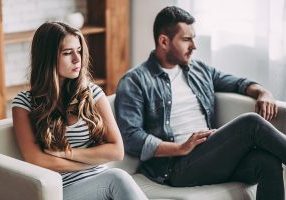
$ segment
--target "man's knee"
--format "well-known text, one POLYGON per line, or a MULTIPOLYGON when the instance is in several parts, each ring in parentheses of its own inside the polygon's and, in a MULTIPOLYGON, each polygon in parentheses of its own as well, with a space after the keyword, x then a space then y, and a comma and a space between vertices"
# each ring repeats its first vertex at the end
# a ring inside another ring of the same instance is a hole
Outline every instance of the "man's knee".
POLYGON ((244 121, 248 123, 253 123, 254 121, 254 123, 262 121, 264 121, 264 118, 262 117, 258 114, 254 112, 248 112, 250 113, 245 113, 241 115, 240 116, 240 120, 244 121))

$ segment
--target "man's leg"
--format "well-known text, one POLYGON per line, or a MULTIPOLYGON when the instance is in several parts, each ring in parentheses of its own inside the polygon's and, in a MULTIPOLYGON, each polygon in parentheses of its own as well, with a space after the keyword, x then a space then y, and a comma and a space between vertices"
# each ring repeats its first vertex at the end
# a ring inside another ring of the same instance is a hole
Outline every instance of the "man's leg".
POLYGON ((285 164, 286 158, 286 136, 273 127, 271 124, 255 113, 248 113, 240 116, 229 123, 222 127, 204 143, 196 147, 189 155, 175 158, 174 166, 170 175, 169 183, 174 186, 192 186, 210 184, 220 183, 228 181, 242 159, 246 157, 248 153, 257 147, 264 150, 277 157, 285 164))
POLYGON ((252 150, 246 157, 242 159, 238 166, 235 170, 234 174, 230 177, 229 181, 234 181, 243 182, 249 184, 253 184, 258 183, 257 188, 256 200, 284 200, 284 193, 283 172, 282 163, 278 158, 267 152, 262 150, 252 150))

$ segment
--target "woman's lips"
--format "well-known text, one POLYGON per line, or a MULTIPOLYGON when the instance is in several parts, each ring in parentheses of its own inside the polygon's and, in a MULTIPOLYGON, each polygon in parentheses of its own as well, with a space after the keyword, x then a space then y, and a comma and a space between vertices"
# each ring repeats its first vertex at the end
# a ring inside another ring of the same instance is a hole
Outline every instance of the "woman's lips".
POLYGON ((74 72, 79 72, 81 68, 82 67, 76 67, 71 70, 74 72))

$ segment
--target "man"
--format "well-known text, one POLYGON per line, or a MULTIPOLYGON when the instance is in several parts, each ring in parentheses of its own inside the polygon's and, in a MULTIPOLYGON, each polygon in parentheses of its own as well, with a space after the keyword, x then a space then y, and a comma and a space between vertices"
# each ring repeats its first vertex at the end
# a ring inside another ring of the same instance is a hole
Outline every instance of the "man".
POLYGON ((193 26, 194 18, 187 12, 175 6, 163 8, 156 17, 153 28, 156 47, 146 62, 128 72, 121 80, 118 87, 115 103, 116 118, 123 137, 126 151, 131 155, 139 157, 141 162, 139 170, 145 175, 156 182, 173 186, 193 186, 220 183, 228 181, 239 181, 251 184, 258 183, 257 199, 284 199, 284 190, 281 163, 286 161, 286 137, 268 122, 277 115, 277 107, 271 93, 255 82, 223 73, 198 61, 193 60, 189 62, 192 52, 196 47, 194 43, 195 32, 193 26), (217 130, 213 129, 214 113, 214 92, 234 92, 250 96, 257 99, 256 110, 260 115, 253 113, 244 114, 217 130))

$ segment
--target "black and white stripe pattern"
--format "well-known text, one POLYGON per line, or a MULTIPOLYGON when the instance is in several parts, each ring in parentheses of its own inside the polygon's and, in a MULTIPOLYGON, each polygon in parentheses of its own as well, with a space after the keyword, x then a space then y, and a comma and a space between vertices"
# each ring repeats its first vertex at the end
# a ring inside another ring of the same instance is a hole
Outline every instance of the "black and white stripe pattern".
MULTIPOLYGON (((66 127, 66 137, 72 148, 87 148, 92 142, 90 139, 89 132, 87 124, 83 119, 80 119, 74 124, 66 127)), ((63 180, 63 187, 70 185, 79 181, 93 176, 107 169, 107 166, 103 165, 99 165, 86 170, 76 171, 78 172, 69 172, 61 173, 63 180)), ((12 107, 19 107, 24 109, 30 112, 31 110, 31 95, 29 91, 21 92, 13 99, 12 103, 12 107)), ((92 93, 91 93, 95 103, 104 93, 100 87, 94 84, 90 84, 89 87, 92 93)))
POLYGON ((20 107, 26 110, 31 111, 31 96, 30 91, 25 91, 27 92, 21 92, 13 99, 12 103, 12 107, 20 107))

